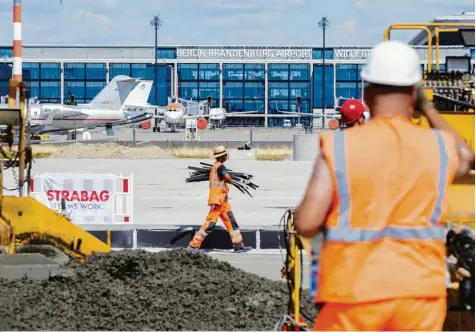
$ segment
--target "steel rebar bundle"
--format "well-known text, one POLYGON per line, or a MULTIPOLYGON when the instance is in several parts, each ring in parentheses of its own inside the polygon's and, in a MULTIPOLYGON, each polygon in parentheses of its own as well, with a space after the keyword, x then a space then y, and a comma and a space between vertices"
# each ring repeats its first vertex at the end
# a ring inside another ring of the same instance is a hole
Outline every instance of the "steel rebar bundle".
MULTIPOLYGON (((244 194, 248 194, 251 198, 252 196, 249 191, 251 189, 255 190, 260 187, 251 181, 254 176, 246 173, 235 172, 228 168, 228 172, 232 178, 232 185, 244 194)), ((188 168, 194 172, 190 172, 190 176, 185 180, 187 183, 192 182, 200 182, 209 181, 210 172, 213 165, 204 162, 200 162, 201 167, 188 166, 188 168)))

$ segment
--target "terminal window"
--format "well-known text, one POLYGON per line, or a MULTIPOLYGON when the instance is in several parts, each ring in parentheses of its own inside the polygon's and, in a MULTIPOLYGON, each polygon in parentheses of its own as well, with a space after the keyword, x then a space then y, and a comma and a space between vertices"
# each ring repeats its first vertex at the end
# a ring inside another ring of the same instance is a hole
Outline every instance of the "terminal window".
POLYGON ((109 68, 109 79, 111 80, 115 77, 119 75, 131 76, 131 64, 129 63, 110 63, 109 68))

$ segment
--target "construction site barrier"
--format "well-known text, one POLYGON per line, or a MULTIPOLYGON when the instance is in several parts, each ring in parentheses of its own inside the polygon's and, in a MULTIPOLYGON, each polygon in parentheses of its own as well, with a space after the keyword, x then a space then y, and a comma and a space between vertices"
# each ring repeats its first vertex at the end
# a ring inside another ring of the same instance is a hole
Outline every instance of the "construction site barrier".
MULTIPOLYGON (((168 224, 129 224, 92 224, 82 225, 81 227, 105 243, 110 245, 114 249, 157 249, 186 247, 192 239, 194 235, 200 228, 201 224, 176 225, 168 224)), ((243 239, 246 245, 256 249, 280 249, 285 248, 285 242, 283 236, 283 228, 277 225, 273 226, 261 226, 257 225, 253 227, 247 226, 240 227, 243 239)), ((205 249, 214 249, 225 250, 232 249, 232 245, 229 234, 225 228, 218 224, 215 228, 214 232, 207 237, 201 246, 205 249)))
POLYGON ((133 223, 133 179, 132 175, 126 176, 111 174, 89 174, 67 173, 44 173, 42 174, 37 174, 30 179, 30 195, 51 209, 64 215, 74 223, 80 225, 116 224, 133 223))
MULTIPOLYGON (((80 226, 85 230, 105 243, 110 245, 113 249, 157 249, 186 247, 192 239, 194 235, 200 228, 200 224, 188 225, 141 224, 87 224, 80 226)), ((251 229, 245 226, 240 229, 245 244, 255 249, 279 249, 285 247, 282 230, 275 226, 264 226, 251 229)), ((229 234, 224 227, 217 225, 213 233, 208 236, 202 244, 202 248, 224 250, 232 249, 232 245, 229 234)))

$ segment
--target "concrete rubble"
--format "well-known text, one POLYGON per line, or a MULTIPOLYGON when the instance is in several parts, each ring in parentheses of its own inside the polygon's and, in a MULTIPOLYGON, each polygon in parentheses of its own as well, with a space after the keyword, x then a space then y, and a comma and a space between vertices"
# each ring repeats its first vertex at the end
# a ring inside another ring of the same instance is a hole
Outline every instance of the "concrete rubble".
MULTIPOLYGON (((272 281, 233 267, 229 264, 201 254, 191 254, 182 249, 155 253, 140 251, 117 251, 106 254, 95 254, 89 257, 85 263, 72 262, 62 266, 69 273, 56 273, 44 281, 27 279, 15 280, 0 279, 0 311, 2 315, 0 330, 228 330, 272 330, 285 312, 288 304, 288 292, 286 282, 272 281)), ((303 314, 311 318, 315 316, 314 306, 308 301, 310 295, 305 290, 302 302, 303 314)))

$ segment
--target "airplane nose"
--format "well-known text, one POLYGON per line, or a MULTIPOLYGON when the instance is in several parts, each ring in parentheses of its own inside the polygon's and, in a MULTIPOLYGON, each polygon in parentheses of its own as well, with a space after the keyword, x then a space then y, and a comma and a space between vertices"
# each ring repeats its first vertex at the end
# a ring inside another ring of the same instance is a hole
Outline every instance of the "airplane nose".
POLYGON ((180 113, 178 112, 167 112, 165 116, 164 115, 166 122, 173 124, 178 124, 180 121, 180 113))

